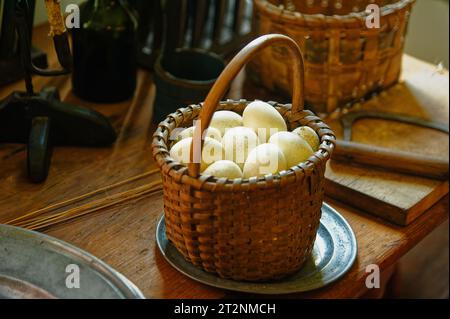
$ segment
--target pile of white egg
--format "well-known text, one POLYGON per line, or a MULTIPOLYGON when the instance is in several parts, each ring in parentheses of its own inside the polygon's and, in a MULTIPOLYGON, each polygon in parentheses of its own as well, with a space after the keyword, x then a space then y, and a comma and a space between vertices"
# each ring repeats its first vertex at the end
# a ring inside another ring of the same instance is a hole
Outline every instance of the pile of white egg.
MULTIPOLYGON (((261 101, 254 101, 245 108, 242 116, 232 111, 219 111, 215 112, 209 127, 204 135, 204 144, 201 156, 201 173, 220 178, 224 177, 232 179, 241 178, 259 177, 269 174, 275 174, 306 161, 313 153, 319 149, 320 141, 318 136, 312 128, 305 126, 299 127, 293 131, 289 132, 285 121, 276 109, 269 104, 261 101)), ((186 165, 191 160, 190 153, 193 138, 194 126, 181 131, 175 138, 175 143, 170 151, 170 156, 176 161, 186 165)))

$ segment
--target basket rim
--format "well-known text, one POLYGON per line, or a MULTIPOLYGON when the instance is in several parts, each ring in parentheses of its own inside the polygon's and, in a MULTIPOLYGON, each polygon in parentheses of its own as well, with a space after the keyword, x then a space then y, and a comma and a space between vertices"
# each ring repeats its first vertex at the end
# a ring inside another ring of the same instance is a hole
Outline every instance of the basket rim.
MULTIPOLYGON (((275 5, 266 0, 255 0, 254 2, 257 8, 264 14, 273 16, 277 20, 286 20, 292 24, 307 25, 313 26, 314 24, 319 25, 342 26, 342 24, 346 24, 365 23, 365 19, 368 15, 365 11, 355 12, 343 15, 306 14, 299 12, 285 9, 284 5, 275 5)), ((396 2, 391 4, 385 5, 381 7, 381 17, 387 16, 414 4, 417 0, 399 0, 396 2)))
MULTIPOLYGON (((198 190, 205 190, 213 192, 218 191, 243 191, 257 189, 268 189, 295 183, 299 180, 314 174, 314 170, 318 168, 325 169, 325 163, 330 159, 334 149, 336 138, 333 131, 318 117, 312 112, 308 110, 303 110, 299 112, 300 118, 290 112, 291 104, 283 104, 275 102, 267 102, 277 109, 277 111, 283 110, 285 115, 281 114, 285 120, 289 116, 295 116, 295 121, 304 121, 306 126, 313 128, 320 137, 321 143, 318 150, 306 161, 276 174, 269 174, 261 177, 241 178, 236 179, 220 178, 201 174, 196 178, 190 176, 186 165, 176 162, 170 155, 170 149, 166 142, 170 137, 170 133, 182 123, 185 119, 185 115, 194 113, 194 109, 200 110, 202 104, 193 104, 187 107, 180 108, 175 112, 168 115, 165 120, 159 123, 152 139, 152 153, 155 161, 162 174, 168 175, 175 180, 183 184, 191 186, 198 190)), ((253 101, 242 100, 231 100, 221 101, 217 110, 227 110, 223 106, 231 105, 238 106, 242 104, 247 105, 253 101)))

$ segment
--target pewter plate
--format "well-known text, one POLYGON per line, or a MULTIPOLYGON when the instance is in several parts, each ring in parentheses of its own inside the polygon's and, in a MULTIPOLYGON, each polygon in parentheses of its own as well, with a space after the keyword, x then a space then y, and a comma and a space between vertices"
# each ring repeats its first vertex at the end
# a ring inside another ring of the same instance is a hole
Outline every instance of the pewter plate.
POLYGON ((323 287, 339 279, 348 271, 355 261, 357 253, 357 242, 353 231, 345 219, 325 202, 322 208, 322 217, 312 254, 301 270, 297 273, 282 280, 262 283, 256 283, 236 281, 221 278, 215 274, 206 272, 187 262, 184 258, 167 239, 165 231, 164 215, 160 220, 157 227, 156 236, 158 247, 167 261, 180 272, 194 280, 215 287, 235 291, 259 294, 269 294, 273 295, 305 292, 323 287))
POLYGON ((11 226, 0 225, 0 299, 22 299, 27 298, 46 299, 53 298, 76 299, 123 299, 127 298, 140 299, 144 297, 137 287, 122 275, 97 258, 77 248, 62 241, 43 234, 11 226), (79 288, 72 286, 78 282, 71 275, 75 275, 79 272, 79 288))

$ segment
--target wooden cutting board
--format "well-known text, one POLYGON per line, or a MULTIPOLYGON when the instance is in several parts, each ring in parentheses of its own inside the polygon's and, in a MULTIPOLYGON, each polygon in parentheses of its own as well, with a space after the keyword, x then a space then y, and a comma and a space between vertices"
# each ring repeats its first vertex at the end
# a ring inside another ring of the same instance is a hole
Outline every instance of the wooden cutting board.
MULTIPOLYGON (((448 193, 449 188, 448 181, 441 181, 404 175, 330 160, 326 174, 326 191, 328 195, 399 225, 406 225, 410 223, 448 193)), ((449 82, 448 71, 405 55, 403 63, 409 66, 404 71, 401 82, 392 88, 367 102, 354 106, 358 109, 377 110, 410 115, 447 124, 449 120, 449 82)), ((448 160, 449 148, 449 138, 447 134, 429 129, 388 121, 368 119, 356 122, 353 128, 353 141, 366 144, 412 152, 448 160)), ((327 121, 336 133, 338 137, 342 137, 342 128, 338 119, 328 119, 327 121)))

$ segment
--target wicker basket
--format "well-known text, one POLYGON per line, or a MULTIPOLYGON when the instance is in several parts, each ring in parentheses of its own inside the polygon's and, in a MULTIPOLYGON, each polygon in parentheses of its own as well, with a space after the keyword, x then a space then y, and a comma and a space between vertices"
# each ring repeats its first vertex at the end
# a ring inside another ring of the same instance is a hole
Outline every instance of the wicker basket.
MULTIPOLYGON (((414 0, 272 0, 254 0, 258 34, 281 33, 294 39, 305 54, 306 93, 306 101, 316 112, 329 113, 340 107, 365 98, 396 83, 400 74, 405 34, 407 29, 408 19, 414 0), (380 5, 380 28, 367 29, 366 22, 367 18, 366 7, 370 2, 380 5)), ((291 83, 286 75, 290 73, 290 63, 285 50, 275 47, 271 51, 267 51, 255 58, 249 69, 251 76, 260 84, 272 90, 288 94, 291 83)))
POLYGON ((325 166, 335 146, 335 136, 328 126, 312 113, 303 109, 303 61, 299 48, 293 40, 283 35, 267 35, 257 39, 248 45, 231 61, 212 88, 203 105, 193 105, 178 110, 160 123, 153 137, 153 156, 161 170, 164 193, 164 206, 167 237, 188 261, 209 272, 214 272, 225 278, 252 281, 277 279, 298 271, 312 250, 321 215, 325 166), (268 175, 262 178, 236 179, 217 178, 199 174, 199 164, 191 163, 187 167, 175 162, 169 155, 170 136, 175 128, 192 126, 194 119, 201 118, 201 124, 195 127, 194 138, 206 130, 216 109, 231 110, 241 114, 248 103, 244 100, 219 102, 223 97, 230 83, 242 68, 256 53, 273 44, 285 46, 292 56, 295 64, 293 98, 292 106, 272 103, 286 121, 290 130, 305 124, 313 128, 321 138, 321 148, 306 162, 274 175, 268 175))

